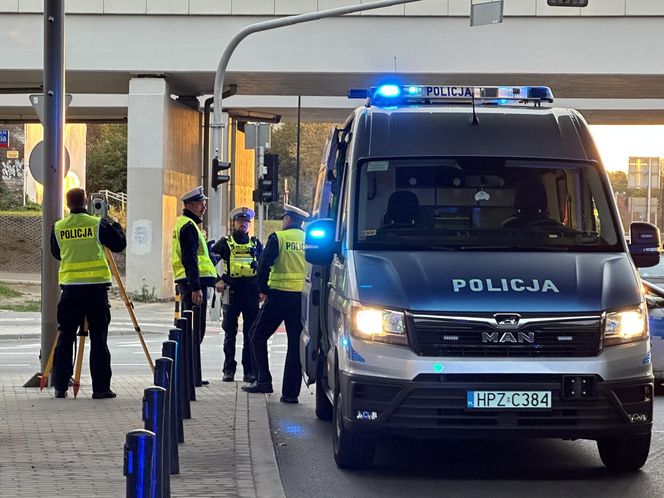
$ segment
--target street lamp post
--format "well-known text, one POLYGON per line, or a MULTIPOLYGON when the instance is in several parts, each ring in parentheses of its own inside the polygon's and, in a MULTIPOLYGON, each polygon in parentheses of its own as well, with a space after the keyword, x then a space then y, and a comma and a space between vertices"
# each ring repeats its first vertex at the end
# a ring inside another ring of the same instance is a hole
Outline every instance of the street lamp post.
MULTIPOLYGON (((365 4, 348 6, 263 21, 249 25, 240 30, 230 41, 224 51, 219 62, 215 77, 213 96, 214 103, 212 128, 213 132, 213 144, 214 152, 213 156, 222 161, 222 133, 223 129, 222 114, 222 96, 225 73, 231 56, 236 48, 243 39, 254 33, 326 18, 340 16, 351 13, 370 10, 402 4, 413 3, 421 0, 382 0, 365 4)), ((220 219, 213 219, 214 215, 220 215, 220 210, 216 207, 225 203, 227 199, 221 199, 221 191, 209 189, 211 209, 209 232, 210 238, 217 238, 222 235, 220 231, 222 226, 220 219)))

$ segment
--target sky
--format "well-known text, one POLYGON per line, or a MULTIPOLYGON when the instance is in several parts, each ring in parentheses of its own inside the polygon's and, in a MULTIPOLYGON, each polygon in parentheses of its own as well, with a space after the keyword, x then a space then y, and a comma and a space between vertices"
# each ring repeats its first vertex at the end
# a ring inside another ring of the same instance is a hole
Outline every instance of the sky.
POLYGON ((664 157, 664 125, 632 126, 606 125, 591 125, 590 128, 602 158, 606 171, 622 170, 627 171, 629 156, 643 156, 664 157))

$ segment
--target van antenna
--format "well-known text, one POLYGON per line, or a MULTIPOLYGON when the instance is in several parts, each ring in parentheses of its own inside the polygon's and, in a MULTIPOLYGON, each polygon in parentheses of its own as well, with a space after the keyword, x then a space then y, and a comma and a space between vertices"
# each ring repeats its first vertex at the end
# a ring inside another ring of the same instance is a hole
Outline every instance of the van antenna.
POLYGON ((397 74, 397 58, 398 57, 394 56, 394 73, 396 77, 397 74))
POLYGON ((476 113, 475 98, 474 88, 473 88, 471 96, 472 108, 472 117, 470 121, 471 125, 475 126, 479 125, 479 121, 476 113))

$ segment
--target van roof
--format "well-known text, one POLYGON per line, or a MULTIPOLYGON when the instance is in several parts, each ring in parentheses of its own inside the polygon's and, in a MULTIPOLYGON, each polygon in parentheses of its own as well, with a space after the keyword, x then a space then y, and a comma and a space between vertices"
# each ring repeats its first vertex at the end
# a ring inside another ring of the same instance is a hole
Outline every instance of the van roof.
POLYGON ((476 106, 476 112, 479 124, 471 124, 472 106, 447 106, 359 107, 354 112, 356 143, 362 150, 358 153, 367 157, 408 156, 485 156, 561 159, 594 160, 601 163, 601 159, 592 139, 585 120, 578 112, 570 109, 496 106, 476 106))

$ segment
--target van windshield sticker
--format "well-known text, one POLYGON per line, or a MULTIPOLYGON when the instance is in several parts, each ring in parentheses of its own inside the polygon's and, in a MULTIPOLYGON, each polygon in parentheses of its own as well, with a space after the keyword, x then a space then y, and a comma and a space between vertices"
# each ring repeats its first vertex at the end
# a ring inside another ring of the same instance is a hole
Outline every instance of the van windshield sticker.
POLYGON ((464 291, 481 292, 507 292, 511 291, 516 292, 538 292, 547 293, 547 292, 560 293, 557 287, 551 280, 547 279, 542 281, 538 279, 503 278, 499 279, 482 279, 476 278, 474 279, 452 279, 452 286, 455 293, 464 291))
POLYGON ((389 168, 389 161, 369 161, 367 164, 367 171, 370 172, 383 171, 387 171, 389 168))

